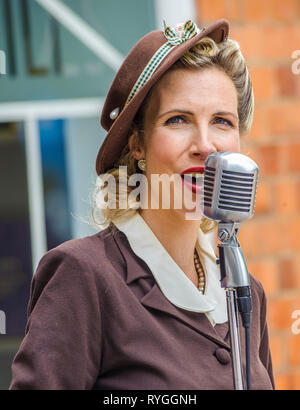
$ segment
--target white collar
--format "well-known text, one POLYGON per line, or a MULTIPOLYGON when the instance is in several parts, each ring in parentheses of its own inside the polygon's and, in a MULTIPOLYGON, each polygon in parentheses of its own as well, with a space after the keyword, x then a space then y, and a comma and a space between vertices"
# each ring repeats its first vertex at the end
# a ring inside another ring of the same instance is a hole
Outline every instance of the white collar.
POLYGON ((148 225, 137 211, 133 216, 120 218, 114 222, 118 229, 125 234, 134 253, 146 262, 152 273, 162 292, 171 303, 180 308, 189 311, 205 313, 212 324, 223 323, 227 321, 227 312, 225 291, 220 284, 220 272, 212 246, 205 235, 199 227, 198 240, 196 246, 201 261, 204 265, 206 273, 206 286, 205 295, 201 294, 192 282, 175 262, 154 234, 148 225))

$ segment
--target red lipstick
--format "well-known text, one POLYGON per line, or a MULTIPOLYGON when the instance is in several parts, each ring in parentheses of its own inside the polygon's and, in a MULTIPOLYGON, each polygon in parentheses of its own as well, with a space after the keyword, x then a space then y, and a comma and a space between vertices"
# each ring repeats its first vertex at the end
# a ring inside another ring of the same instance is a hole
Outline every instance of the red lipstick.
POLYGON ((184 184, 191 190, 195 193, 197 192, 201 192, 202 188, 202 183, 203 179, 202 176, 200 182, 199 179, 194 176, 190 175, 194 173, 203 175, 205 167, 201 166, 202 167, 192 167, 185 170, 180 174, 184 184))
POLYGON ((192 167, 185 170, 180 174, 182 175, 188 173, 196 172, 199 173, 204 173, 205 167, 203 166, 199 166, 201 167, 192 167))

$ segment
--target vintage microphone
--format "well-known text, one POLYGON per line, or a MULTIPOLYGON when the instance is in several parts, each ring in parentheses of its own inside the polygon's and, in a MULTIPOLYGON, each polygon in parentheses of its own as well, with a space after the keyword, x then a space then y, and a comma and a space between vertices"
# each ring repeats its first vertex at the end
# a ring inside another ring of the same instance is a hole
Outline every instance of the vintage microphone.
POLYGON ((237 236, 242 222, 253 217, 258 174, 258 165, 252 160, 243 154, 230 152, 218 152, 209 155, 206 159, 204 177, 204 192, 202 206, 202 212, 207 218, 218 221, 219 255, 219 260, 221 271, 221 285, 226 290, 227 308, 231 341, 234 386, 236 390, 245 390, 240 344, 240 339, 238 319, 238 310, 240 314, 245 331, 246 349, 246 367, 247 389, 251 390, 250 365, 250 330, 252 306, 250 280, 246 264, 237 236))

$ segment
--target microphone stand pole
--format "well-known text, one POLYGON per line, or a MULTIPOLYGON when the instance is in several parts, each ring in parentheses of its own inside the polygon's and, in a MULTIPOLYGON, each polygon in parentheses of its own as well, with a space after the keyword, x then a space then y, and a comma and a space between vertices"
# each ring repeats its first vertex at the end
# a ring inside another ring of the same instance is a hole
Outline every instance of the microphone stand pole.
POLYGON ((237 390, 244 390, 244 384, 242 364, 240 343, 239 326, 238 322, 237 307, 236 296, 234 288, 225 288, 226 292, 227 308, 229 324, 232 354, 233 377, 234 389, 237 390))
POLYGON ((238 309, 241 313, 244 327, 250 327, 251 313, 252 309, 250 289, 250 280, 244 257, 236 236, 240 228, 240 224, 232 222, 224 222, 220 221, 218 228, 218 237, 221 242, 218 246, 219 250, 219 257, 221 273, 221 285, 226 290, 227 309, 230 332, 232 364, 233 368, 233 382, 235 390, 244 390, 245 388, 243 373, 238 315, 238 309))

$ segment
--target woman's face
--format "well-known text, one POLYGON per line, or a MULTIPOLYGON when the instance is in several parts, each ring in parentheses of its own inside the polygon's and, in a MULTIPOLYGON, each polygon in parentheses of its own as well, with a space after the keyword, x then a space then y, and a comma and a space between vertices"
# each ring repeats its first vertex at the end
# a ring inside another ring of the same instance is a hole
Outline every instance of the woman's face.
MULTIPOLYGON (((229 151, 236 152, 240 151, 239 130, 239 124, 237 108, 237 94, 232 80, 223 72, 215 68, 208 68, 201 71, 182 69, 171 71, 164 75, 153 91, 146 106, 144 122, 144 146, 132 153, 136 159, 146 158, 146 176, 151 186, 151 174, 166 174, 170 176, 176 174, 190 173, 195 166, 198 173, 203 173, 206 157, 211 153, 218 151, 229 151)), ((181 185, 193 192, 190 196, 195 195, 195 190, 191 189, 189 182, 185 184, 182 178, 181 185)), ((184 209, 190 205, 185 204, 184 209)))

